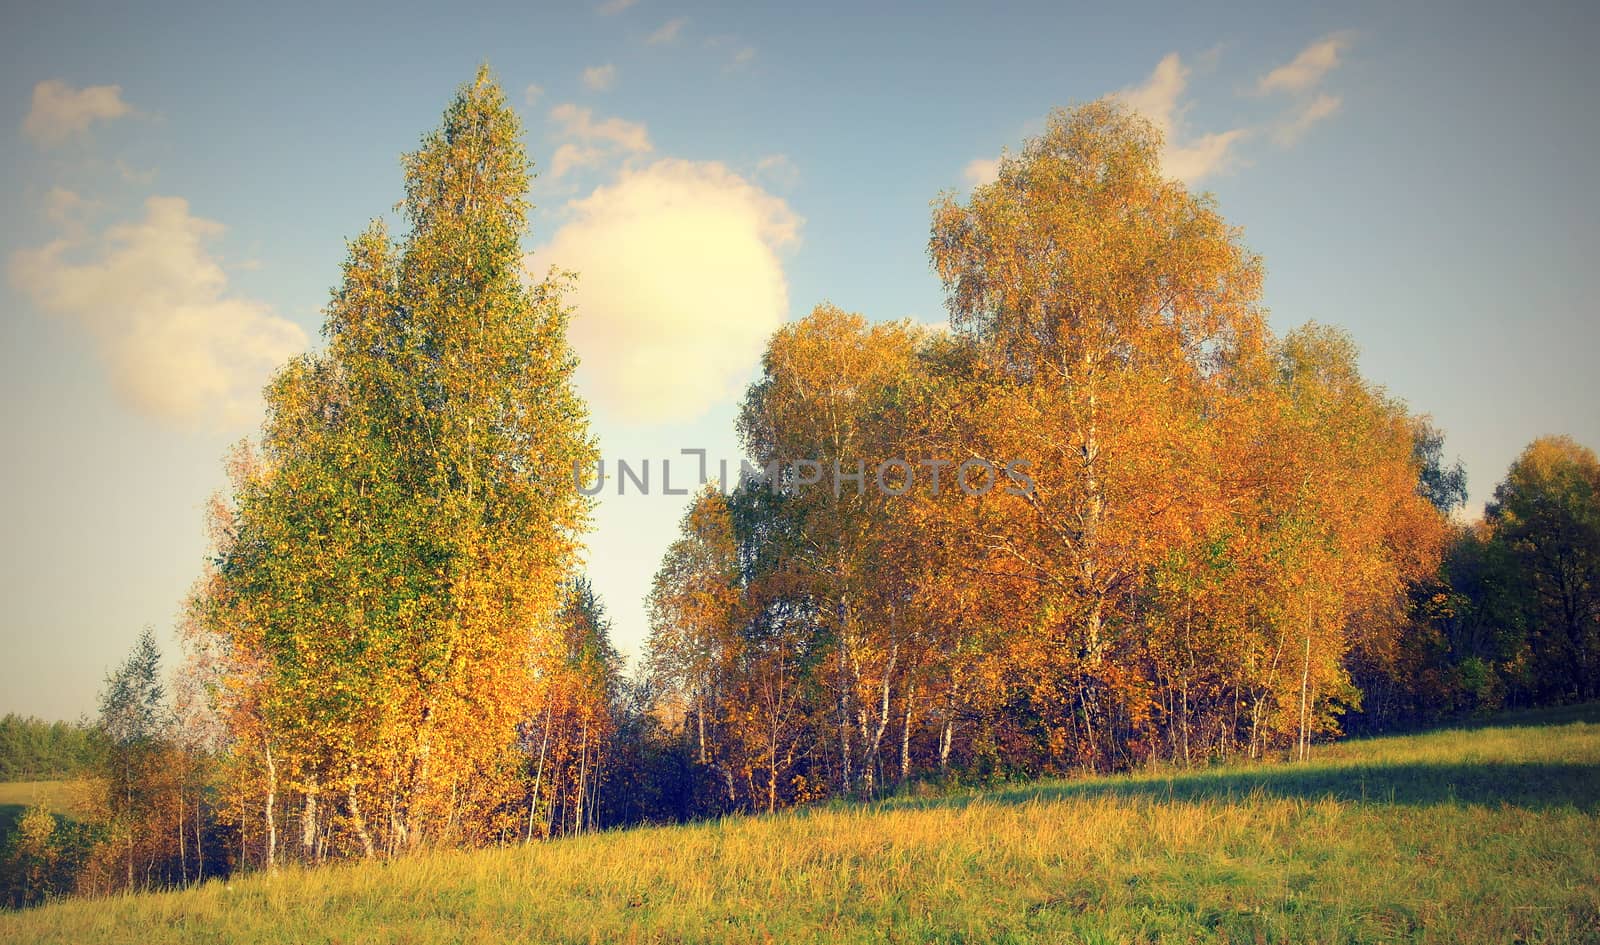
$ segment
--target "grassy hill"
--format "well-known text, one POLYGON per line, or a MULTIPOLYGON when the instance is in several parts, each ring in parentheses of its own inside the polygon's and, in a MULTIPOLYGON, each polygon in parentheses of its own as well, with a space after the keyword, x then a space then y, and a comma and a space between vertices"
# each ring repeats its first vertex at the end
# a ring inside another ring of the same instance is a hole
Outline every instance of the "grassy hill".
POLYGON ((355 942, 1191 942, 1600 942, 1600 722, 1592 708, 1552 723, 1535 716, 1507 725, 1351 742, 1319 748, 1312 762, 1042 783, 960 795, 903 797, 871 805, 838 805, 776 816, 594 835, 524 848, 430 855, 392 863, 285 871, 179 892, 94 901, 71 901, 0 917, 0 942, 355 942))

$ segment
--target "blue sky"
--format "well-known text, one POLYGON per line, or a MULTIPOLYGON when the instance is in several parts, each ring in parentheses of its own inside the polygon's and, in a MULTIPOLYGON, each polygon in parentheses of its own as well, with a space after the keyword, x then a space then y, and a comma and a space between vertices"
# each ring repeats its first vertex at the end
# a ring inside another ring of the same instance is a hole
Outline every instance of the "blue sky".
MULTIPOLYGON (((1223 12, 1180 3, 1076 9, 1055 2, 993 11, 966 4, 857 10, 855 4, 716 5, 614 0, 607 4, 404 11, 210 4, 135 12, 122 3, 11 10, 0 36, 0 227, 4 468, 0 709, 68 718, 91 710, 100 680, 146 624, 168 633, 205 553, 202 505, 222 485, 221 456, 260 419, 252 397, 270 364, 315 340, 346 240, 401 198, 399 159, 437 119, 453 90, 487 60, 524 115, 539 176, 529 260, 582 270, 574 335, 605 456, 655 460, 697 447, 738 462, 731 417, 767 330, 826 299, 876 319, 942 320, 941 295, 924 256, 930 200, 981 177, 985 162, 1039 128, 1048 109, 1119 92, 1163 119, 1175 144, 1168 168, 1210 191, 1267 265, 1266 301, 1278 330, 1313 319, 1347 327, 1362 346, 1365 373, 1438 421, 1469 470, 1474 515, 1521 446, 1540 433, 1565 432, 1600 446, 1593 291, 1599 212, 1596 15, 1572 3, 1516 10, 1437 4, 1361 4, 1293 11, 1266 4, 1223 12)), ((614 616, 619 645, 634 653, 646 630, 641 600, 685 500, 660 494, 603 501, 591 541, 591 571, 614 616)))

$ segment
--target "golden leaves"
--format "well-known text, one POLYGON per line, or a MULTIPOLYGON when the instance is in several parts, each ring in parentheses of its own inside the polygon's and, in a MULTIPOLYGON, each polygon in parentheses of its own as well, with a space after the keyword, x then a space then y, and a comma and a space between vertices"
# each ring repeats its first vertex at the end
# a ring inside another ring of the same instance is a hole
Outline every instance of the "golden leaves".
MULTIPOLYGON (((586 412, 572 389, 562 304, 546 285, 529 290, 519 280, 528 170, 517 119, 496 84, 482 76, 459 92, 438 130, 404 160, 411 232, 396 245, 377 224, 354 240, 327 314, 328 351, 293 362, 270 388, 261 449, 271 467, 240 466, 229 523, 197 620, 225 653, 221 672, 234 698, 230 718, 242 752, 273 751, 285 784, 329 784, 390 852, 421 842, 481 839, 495 809, 523 798, 516 729, 537 709, 530 630, 553 634, 556 584, 567 576, 588 506, 575 492, 529 488, 530 477, 592 455, 586 412)), ((364 848, 347 832, 336 841, 346 853, 364 848)), ((236 789, 263 791, 247 778, 236 789)))

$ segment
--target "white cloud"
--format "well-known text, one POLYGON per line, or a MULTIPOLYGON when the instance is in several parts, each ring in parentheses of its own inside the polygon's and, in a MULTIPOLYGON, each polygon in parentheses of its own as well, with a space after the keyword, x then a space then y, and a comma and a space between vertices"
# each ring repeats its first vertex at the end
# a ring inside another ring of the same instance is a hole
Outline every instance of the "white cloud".
POLYGON ((1180 110, 1179 100, 1186 88, 1190 71, 1183 63, 1178 53, 1170 53, 1161 60, 1144 84, 1117 92, 1116 96, 1121 99, 1130 107, 1142 113, 1158 126, 1164 130, 1172 127, 1180 110))
POLYGON ((17 251, 10 260, 10 280, 41 309, 67 317, 88 333, 109 370, 116 390, 133 408, 176 424, 236 427, 260 416, 260 388, 275 367, 307 347, 308 337, 299 326, 274 314, 266 304, 229 294, 227 273, 203 243, 223 233, 222 225, 190 215, 187 201, 176 197, 150 197, 142 220, 112 226, 96 239, 65 237, 38 248, 17 251))
POLYGON ((1340 65, 1342 56, 1352 40, 1352 33, 1339 32, 1320 39, 1302 50, 1291 62, 1273 69, 1259 79, 1255 91, 1258 95, 1285 93, 1298 96, 1301 100, 1289 115, 1277 124, 1272 133, 1273 140, 1281 147, 1291 147, 1314 125, 1338 112, 1343 104, 1340 96, 1325 93, 1310 95, 1330 72, 1340 65))
POLYGON ((154 183, 157 176, 157 168, 150 168, 142 171, 135 168, 122 159, 117 159, 113 164, 119 176, 124 182, 147 186, 154 183))
POLYGON ((565 102, 550 109, 549 120, 557 125, 556 137, 568 140, 557 148, 551 159, 550 171, 552 179, 558 179, 574 169, 598 164, 614 154, 647 153, 653 150, 646 125, 617 118, 596 120, 592 110, 565 102))
POLYGON ((46 217, 60 229, 72 235, 81 234, 88 217, 94 210, 100 206, 99 202, 85 198, 73 191, 58 186, 51 189, 46 195, 44 201, 44 212, 46 217))
POLYGON ((542 98, 544 91, 543 87, 537 84, 529 84, 524 91, 524 101, 527 106, 533 106, 542 98))
POLYGON ((760 158, 755 166, 757 174, 784 188, 792 187, 798 182, 800 175, 799 167, 785 154, 772 154, 760 158))
POLYGON ((604 15, 614 15, 622 12, 634 6, 637 0, 607 0, 598 7, 599 12, 604 15))
POLYGON ((744 44, 739 36, 728 34, 707 36, 702 44, 709 49, 733 49, 732 55, 728 59, 724 68, 725 72, 739 71, 749 66, 757 58, 757 48, 751 45, 744 44))
POLYGON ((655 45, 669 44, 677 41, 684 26, 688 23, 688 19, 684 17, 678 17, 668 21, 647 37, 646 44, 655 45))
POLYGON ((559 146, 552 156, 550 166, 551 179, 559 179, 573 170, 598 164, 604 160, 607 152, 601 148, 584 146, 567 142, 559 146))
POLYGON ((1144 84, 1117 92, 1114 96, 1145 116, 1162 132, 1165 142, 1162 158, 1163 168, 1167 174, 1191 184, 1203 178, 1225 170, 1231 165, 1233 146, 1250 133, 1248 128, 1237 128, 1190 138, 1185 135, 1184 117, 1187 107, 1181 100, 1186 89, 1190 72, 1177 53, 1171 53, 1162 59, 1144 84))
POLYGON ((982 186, 990 183, 997 179, 1000 165, 1000 158, 979 158, 971 160, 964 168, 962 172, 964 177, 972 187, 982 186))
POLYGON ((75 136, 86 132, 95 121, 108 121, 131 113, 133 109, 121 98, 121 88, 117 85, 94 86, 77 89, 59 80, 46 80, 38 83, 33 89, 31 108, 23 123, 23 131, 40 146, 58 145, 75 136))
POLYGON ((1190 184, 1228 169, 1233 165, 1232 147, 1250 133, 1248 129, 1239 128, 1223 132, 1203 135, 1178 146, 1168 145, 1163 155, 1163 166, 1167 173, 1178 179, 1190 184))
POLYGON ((1343 104, 1340 97, 1328 94, 1321 94, 1297 108, 1292 117, 1278 125, 1273 132, 1273 140, 1282 147, 1289 147, 1295 144, 1313 125, 1337 113, 1343 104))
POLYGON ((614 65, 610 64, 583 69, 582 80, 585 86, 594 91, 603 91, 612 87, 615 83, 617 71, 614 65))
POLYGON ((614 183, 568 205, 570 220, 528 258, 529 269, 539 275, 552 265, 580 273, 571 299, 577 310, 572 327, 573 343, 583 361, 579 376, 587 395, 601 408, 621 420, 642 423, 691 418, 731 396, 755 362, 769 334, 785 320, 788 310, 787 284, 778 251, 797 241, 801 222, 786 203, 718 163, 663 160, 641 169, 625 170, 614 183))
POLYGON ((653 148, 645 125, 616 118, 612 118, 596 121, 590 109, 567 103, 554 107, 549 114, 550 120, 559 124, 559 134, 586 142, 605 142, 624 151, 647 152, 653 148))
POLYGON ((1275 68, 1259 79, 1257 83, 1256 92, 1263 95, 1275 92, 1297 93, 1306 91, 1316 86, 1329 72, 1338 67, 1343 53, 1348 47, 1352 37, 1348 32, 1333 33, 1313 43, 1300 52, 1290 63, 1275 68))

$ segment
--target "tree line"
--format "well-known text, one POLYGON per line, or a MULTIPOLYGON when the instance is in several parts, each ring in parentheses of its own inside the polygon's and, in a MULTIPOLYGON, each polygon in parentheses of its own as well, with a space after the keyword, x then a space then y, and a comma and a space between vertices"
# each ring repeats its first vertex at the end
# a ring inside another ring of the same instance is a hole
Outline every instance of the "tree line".
POLYGON ((832 794, 871 795, 916 778, 1004 778, 1273 755, 1304 759, 1315 740, 1485 710, 1600 697, 1600 469, 1593 452, 1564 437, 1540 438, 1517 460, 1478 524, 1455 521, 1467 495, 1463 468, 1446 460, 1440 430, 1359 373, 1355 343, 1341 331, 1313 323, 1276 336, 1260 308, 1261 264, 1211 202, 1160 174, 1160 139, 1146 121, 1107 101, 1053 114, 1045 130, 964 201, 949 193, 935 203, 928 255, 945 288, 951 331, 873 322, 826 304, 772 336, 737 423, 744 449, 765 472, 697 495, 654 581, 646 665, 658 715, 693 760, 695 811, 768 810, 832 794), (1027 490, 928 488, 971 463, 1007 470, 1018 456, 1029 460, 1027 490), (825 489, 798 469, 835 471, 825 489))
POLYGON ((1505 708, 1569 704, 1600 699, 1600 462, 1593 451, 1564 435, 1537 438, 1519 455, 1493 493, 1481 521, 1449 526, 1440 568, 1410 587, 1410 618, 1389 652, 1352 668, 1365 700, 1353 723, 1362 732, 1505 708))
POLYGON ((1430 498, 1418 485, 1441 458, 1424 447, 1432 427, 1358 373, 1354 344, 1338 331, 1313 324, 1276 338, 1260 306, 1261 264, 1209 201, 1160 174, 1158 136, 1144 119, 1103 101, 1052 116, 1047 128, 964 202, 949 194, 935 206, 929 254, 946 290, 952 332, 876 323, 826 305, 774 335, 738 422, 744 448, 759 461, 798 456, 834 467, 904 458, 925 466, 1027 457, 1033 488, 1026 494, 800 490, 792 480, 746 480, 729 498, 710 490, 699 498, 656 580, 648 666, 687 719, 701 764, 720 773, 724 806, 770 808, 818 793, 864 792, 925 773, 1023 776, 1079 768, 1098 770, 1291 749, 1299 757, 1360 700, 1348 667, 1380 656, 1406 621, 1408 588, 1436 570, 1455 490, 1430 498))
POLYGON ((949 303, 949 330, 869 320, 826 303, 772 335, 738 416, 738 435, 759 472, 695 495, 649 591, 650 636, 637 673, 626 676, 578 554, 591 503, 572 478, 599 455, 572 378, 564 272, 529 279, 521 267, 531 169, 503 91, 481 70, 404 164, 406 234, 395 239, 377 222, 353 241, 326 313, 323 350, 289 362, 268 386, 262 435, 229 456, 230 490, 207 510, 213 546, 181 627, 187 657, 169 684, 149 633, 106 683, 89 786, 97 813, 80 829, 32 811, 7 843, 8 896, 23 905, 52 894, 177 886, 242 869, 403 855, 417 849, 523 843, 605 827, 785 807, 832 796, 876 796, 921 779, 974 781, 1241 757, 1304 757, 1316 740, 1465 712, 1600 697, 1600 467, 1592 452, 1564 438, 1539 439, 1515 464, 1480 524, 1458 524, 1466 483, 1433 424, 1360 374, 1352 339, 1324 325, 1273 333, 1260 302, 1262 265, 1210 199, 1162 176, 1154 127, 1110 101, 1059 112, 988 184, 935 202, 928 251, 949 303), (956 489, 982 470, 1028 488, 956 489), (799 467, 846 473, 820 485, 799 467))
POLYGON ((86 721, 78 722, 52 721, 7 712, 0 720, 0 781, 49 780, 73 776, 94 766, 101 750, 96 738, 96 728, 86 721))

